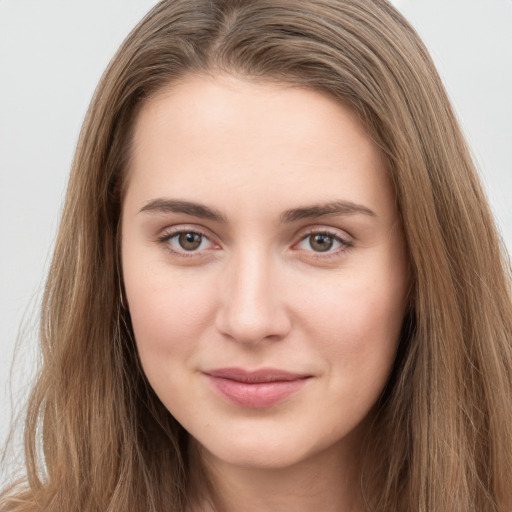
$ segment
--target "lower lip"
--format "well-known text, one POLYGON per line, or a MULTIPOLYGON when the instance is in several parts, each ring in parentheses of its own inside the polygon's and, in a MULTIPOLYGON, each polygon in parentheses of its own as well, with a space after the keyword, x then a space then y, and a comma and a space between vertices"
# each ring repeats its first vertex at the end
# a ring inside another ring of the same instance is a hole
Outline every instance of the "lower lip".
POLYGON ((302 388, 309 378, 303 378, 286 381, 278 381, 259 383, 247 383, 220 377, 208 376, 210 381, 214 388, 230 402, 241 407, 252 408, 263 408, 268 407, 282 401, 302 388))

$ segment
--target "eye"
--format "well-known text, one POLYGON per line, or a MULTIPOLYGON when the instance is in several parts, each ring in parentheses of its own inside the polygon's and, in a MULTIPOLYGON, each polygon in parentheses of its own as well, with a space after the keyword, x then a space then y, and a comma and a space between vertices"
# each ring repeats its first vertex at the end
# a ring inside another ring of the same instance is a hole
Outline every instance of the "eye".
POLYGON ((296 247, 301 250, 310 251, 317 253, 335 253, 352 246, 351 242, 342 238, 338 235, 328 232, 315 232, 309 234, 301 239, 301 240, 296 247))
POLYGON ((215 248, 215 244, 206 236, 202 233, 190 230, 182 230, 180 231, 175 231, 169 234, 164 234, 159 240, 159 241, 168 245, 170 250, 176 253, 182 254, 187 253, 192 253, 215 248))

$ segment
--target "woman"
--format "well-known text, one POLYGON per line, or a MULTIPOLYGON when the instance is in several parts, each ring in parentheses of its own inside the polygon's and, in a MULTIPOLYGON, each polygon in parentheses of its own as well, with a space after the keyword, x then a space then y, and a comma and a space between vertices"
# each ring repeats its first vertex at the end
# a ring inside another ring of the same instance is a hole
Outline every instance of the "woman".
POLYGON ((101 81, 85 121, 75 159, 43 307, 42 336, 44 366, 30 401, 26 426, 27 477, 4 493, 1 510, 143 510, 210 511, 255 510, 502 511, 511 510, 512 442, 508 428, 512 415, 512 312, 509 275, 489 211, 463 139, 431 60, 414 31, 393 8, 383 1, 178 1, 160 2, 126 39, 101 81))

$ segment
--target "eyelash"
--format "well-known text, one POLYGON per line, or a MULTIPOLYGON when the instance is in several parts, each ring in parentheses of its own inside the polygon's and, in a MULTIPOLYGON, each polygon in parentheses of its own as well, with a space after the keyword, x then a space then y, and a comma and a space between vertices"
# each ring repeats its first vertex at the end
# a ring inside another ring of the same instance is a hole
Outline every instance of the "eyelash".
POLYGON ((338 256, 343 253, 345 253, 353 247, 353 243, 351 240, 342 237, 337 233, 328 229, 312 229, 300 238, 299 242, 293 245, 296 246, 309 238, 313 236, 325 236, 331 238, 340 244, 340 247, 334 250, 328 250, 324 252, 311 250, 312 251, 304 251, 311 253, 312 257, 324 259, 338 256))
POLYGON ((173 238, 180 235, 185 234, 199 235, 203 240, 205 239, 209 241, 213 244, 210 238, 203 232, 194 228, 190 229, 179 228, 166 231, 160 236, 158 237, 157 242, 165 246, 166 249, 174 255, 181 257, 196 257, 201 252, 196 250, 188 251, 184 249, 180 250, 175 249, 171 246, 170 242, 173 238))
MULTIPOLYGON (((333 251, 329 249, 324 252, 311 250, 302 250, 311 254, 312 257, 324 259, 337 256, 342 253, 345 253, 353 247, 353 242, 328 229, 320 229, 316 230, 312 230, 303 235, 300 239, 293 247, 297 246, 312 236, 323 236, 332 238, 334 242, 338 242, 341 246, 333 251)), ((192 250, 188 251, 184 249, 180 250, 176 250, 171 246, 170 241, 175 237, 184 234, 198 235, 202 238, 201 243, 205 239, 214 244, 208 236, 203 232, 194 228, 190 229, 179 228, 167 231, 157 238, 157 242, 165 246, 166 249, 174 255, 181 257, 196 257, 201 251, 192 250)))

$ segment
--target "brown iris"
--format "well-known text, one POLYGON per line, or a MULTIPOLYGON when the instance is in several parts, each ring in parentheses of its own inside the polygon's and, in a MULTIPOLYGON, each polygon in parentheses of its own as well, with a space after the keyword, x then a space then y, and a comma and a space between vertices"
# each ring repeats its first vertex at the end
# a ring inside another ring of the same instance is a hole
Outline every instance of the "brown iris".
POLYGON ((316 234, 310 236, 309 244, 314 251, 319 252, 325 252, 331 249, 333 245, 334 241, 333 237, 329 235, 323 234, 316 234))
POLYGON ((202 235, 197 233, 189 232, 179 233, 178 241, 181 248, 187 251, 192 251, 197 249, 200 245, 202 241, 202 235))

